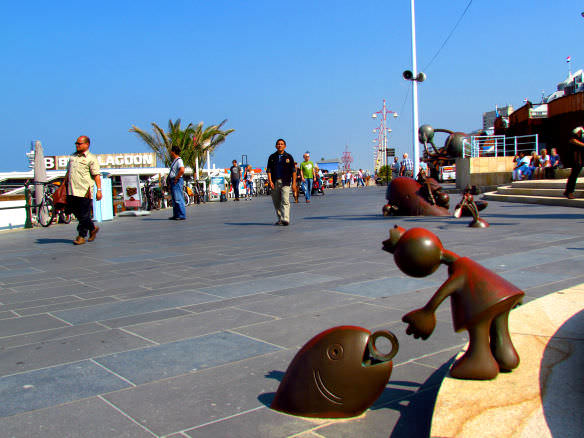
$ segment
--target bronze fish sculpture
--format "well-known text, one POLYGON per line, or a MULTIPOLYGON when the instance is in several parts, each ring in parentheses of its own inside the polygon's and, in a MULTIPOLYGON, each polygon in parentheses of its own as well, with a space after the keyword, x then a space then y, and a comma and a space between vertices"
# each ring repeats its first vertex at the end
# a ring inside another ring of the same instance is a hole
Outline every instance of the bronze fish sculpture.
POLYGON ((388 331, 378 331, 373 333, 361 327, 353 326, 339 326, 327 330, 315 336, 302 347, 290 364, 280 384, 270 408, 286 413, 299 416, 323 418, 347 418, 359 415, 372 405, 383 391, 390 377, 393 365, 392 359, 400 347, 394 334, 388 331), (386 354, 380 353, 375 344, 379 337, 386 338, 392 345, 391 351, 386 354))

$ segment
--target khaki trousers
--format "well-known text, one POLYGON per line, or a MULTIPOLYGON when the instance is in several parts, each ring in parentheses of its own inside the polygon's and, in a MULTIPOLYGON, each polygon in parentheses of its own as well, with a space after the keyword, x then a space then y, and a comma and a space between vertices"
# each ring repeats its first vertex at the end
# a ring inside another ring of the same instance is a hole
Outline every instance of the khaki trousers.
POLYGON ((291 187, 283 185, 282 181, 283 180, 279 179, 274 182, 274 188, 271 193, 274 206, 277 215, 279 220, 287 222, 290 222, 290 199, 289 201, 291 187))

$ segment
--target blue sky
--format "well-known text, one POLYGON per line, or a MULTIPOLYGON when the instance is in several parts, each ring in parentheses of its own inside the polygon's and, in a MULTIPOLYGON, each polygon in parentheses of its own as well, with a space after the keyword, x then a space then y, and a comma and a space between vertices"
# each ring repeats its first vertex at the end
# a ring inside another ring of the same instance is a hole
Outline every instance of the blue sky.
MULTIPOLYGON (((251 164, 263 167, 278 137, 286 138, 289 152, 299 159, 305 150, 310 150, 314 159, 340 157, 347 144, 355 160, 353 167, 372 168, 375 120, 370 115, 381 108, 383 99, 401 116, 391 122, 390 145, 400 152, 412 152, 411 86, 400 77, 403 70, 411 67, 410 1, 406 0, 378 2, 336 1, 149 1, 51 2, 37 0, 4 4, 0 27, 2 62, 0 73, 1 106, 0 123, 1 171, 27 170, 25 155, 31 140, 42 140, 46 155, 71 154, 77 135, 91 136, 93 153, 141 152, 149 150, 129 129, 133 125, 149 129, 151 121, 163 126, 171 119, 212 124, 228 118, 226 127, 236 129, 212 158, 218 167, 227 167, 231 160, 246 154, 251 164)), ((433 63, 424 70, 470 1, 466 0, 417 0, 416 7, 418 66, 429 78, 419 87, 420 123, 466 132, 482 127, 482 113, 508 103, 520 108, 525 97, 537 102, 543 90, 549 95, 567 74, 566 56, 572 56, 572 70, 584 68, 584 3, 577 1, 557 0, 473 1, 461 23, 433 63)))

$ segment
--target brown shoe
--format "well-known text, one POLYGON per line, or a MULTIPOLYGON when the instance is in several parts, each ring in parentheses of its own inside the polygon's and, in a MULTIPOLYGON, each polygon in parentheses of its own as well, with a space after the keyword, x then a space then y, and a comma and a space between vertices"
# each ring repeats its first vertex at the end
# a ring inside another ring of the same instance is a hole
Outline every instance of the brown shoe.
POLYGON ((94 230, 91 231, 88 239, 86 239, 90 242, 94 241, 98 232, 99 232, 100 228, 96 226, 95 226, 94 230))
POLYGON ((76 245, 81 245, 86 243, 86 242, 85 238, 81 237, 82 236, 77 236, 73 242, 76 245))
POLYGON ((575 199, 575 194, 573 193, 569 193, 565 195, 568 199, 575 199))

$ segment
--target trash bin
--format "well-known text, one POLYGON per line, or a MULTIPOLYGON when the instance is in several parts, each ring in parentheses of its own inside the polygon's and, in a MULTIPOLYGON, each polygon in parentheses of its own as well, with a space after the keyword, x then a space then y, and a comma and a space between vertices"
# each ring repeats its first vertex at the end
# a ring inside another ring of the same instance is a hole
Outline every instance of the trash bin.
POLYGON ((97 191, 95 185, 94 188, 93 208, 94 218, 97 222, 102 222, 108 220, 112 220, 114 215, 113 208, 112 181, 109 177, 110 173, 102 172, 101 175, 101 183, 102 197, 101 201, 97 201, 95 198, 97 191))

